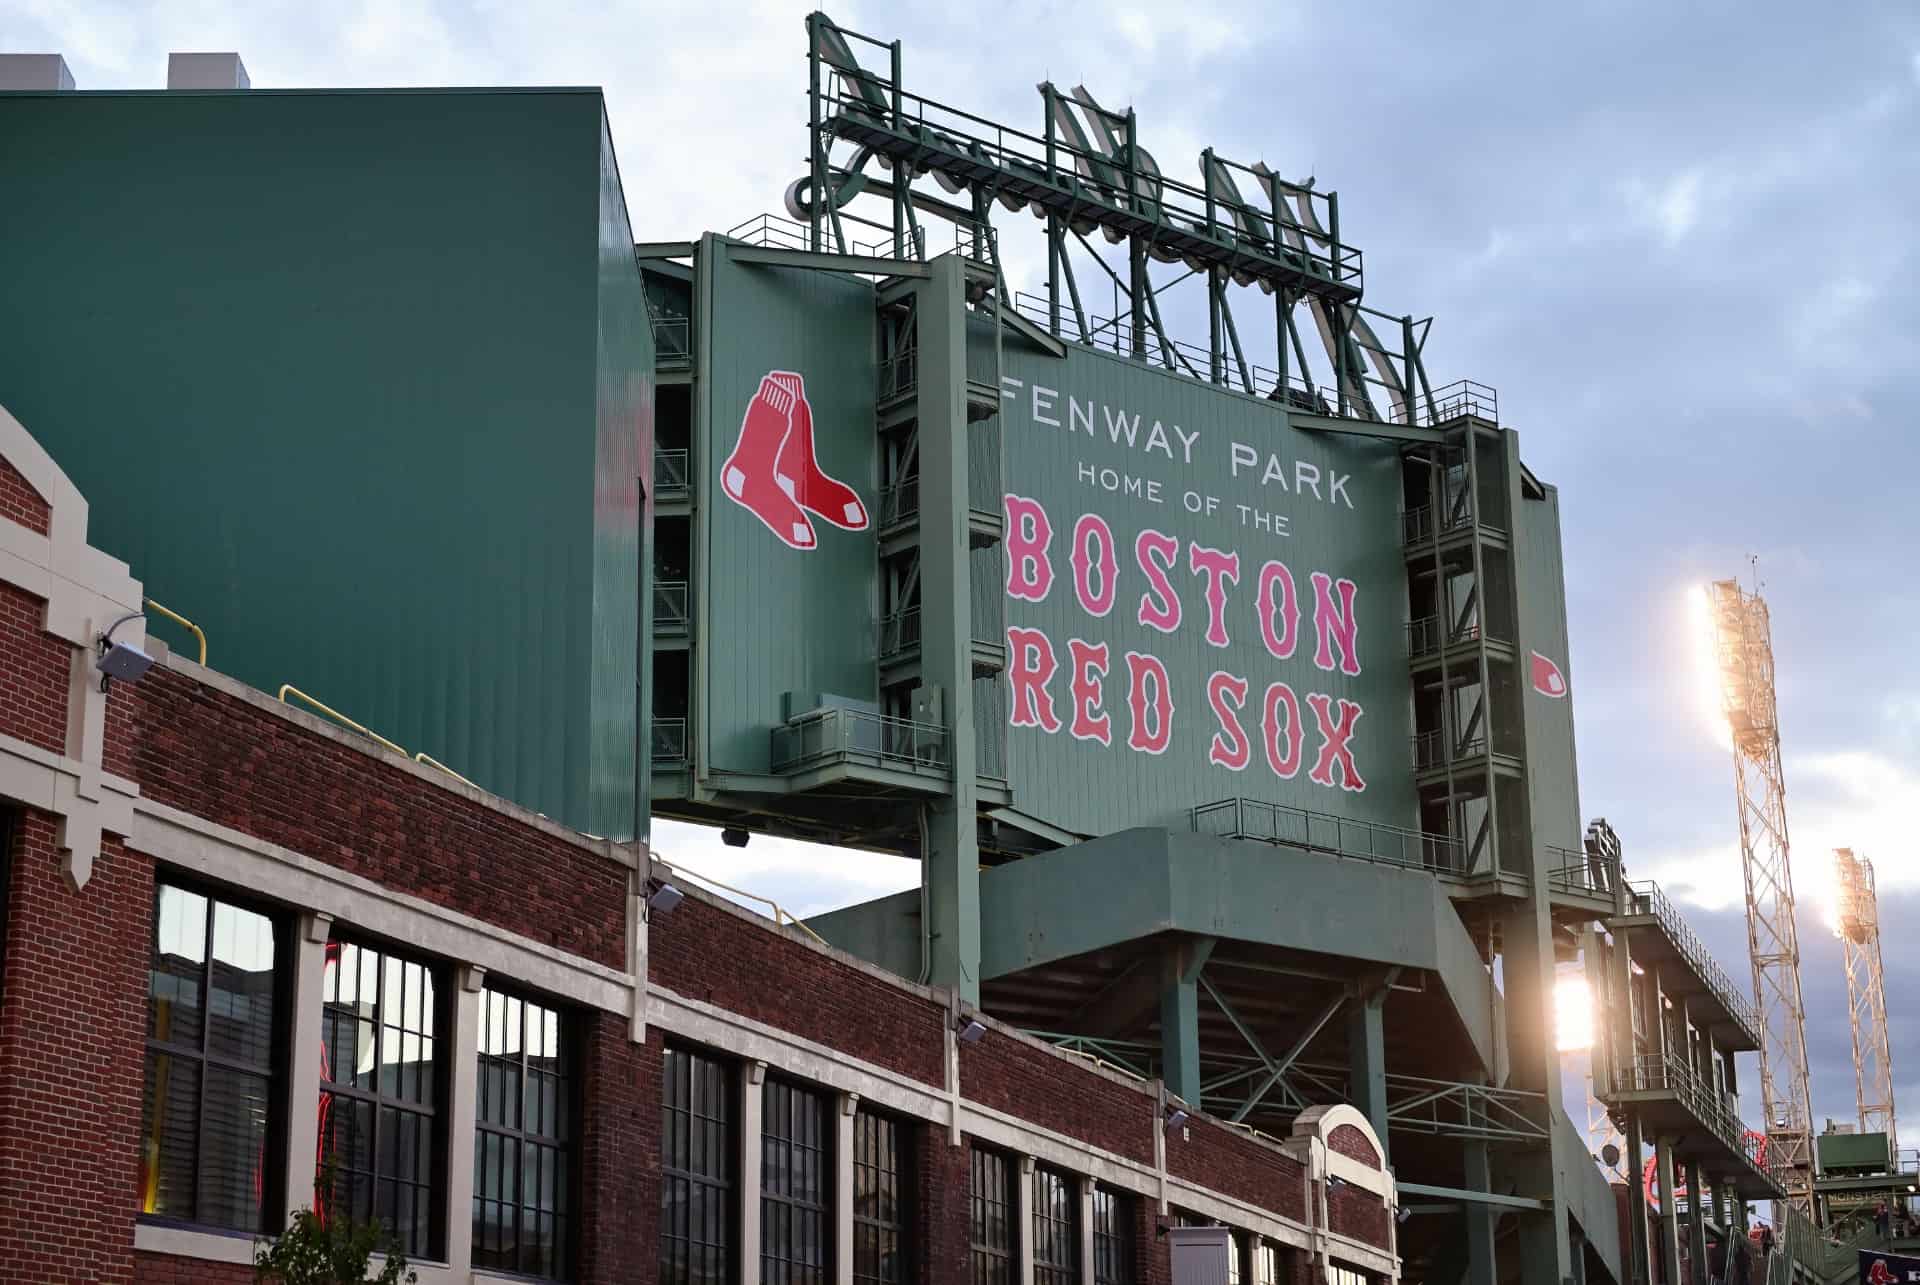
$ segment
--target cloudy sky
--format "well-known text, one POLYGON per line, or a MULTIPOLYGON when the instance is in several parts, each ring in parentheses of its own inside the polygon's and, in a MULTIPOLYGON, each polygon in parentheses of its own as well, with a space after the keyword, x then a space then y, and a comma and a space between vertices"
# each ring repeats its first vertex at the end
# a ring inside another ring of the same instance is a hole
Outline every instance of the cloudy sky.
MULTIPOLYGON (((1105 105, 1137 107, 1144 139, 1170 174, 1188 178, 1202 145, 1340 190, 1345 238, 1365 249, 1369 303, 1437 318, 1426 356, 1436 384, 1467 376, 1495 385, 1532 469, 1561 488, 1584 813, 1607 816, 1624 837, 1633 874, 1662 880, 1735 976, 1747 975, 1730 760, 1708 731, 1688 626, 1687 587, 1756 570, 1773 610, 1790 811, 1804 901, 1812 898, 1833 845, 1861 848, 1879 865, 1901 1100, 1920 1109, 1920 945, 1904 927, 1920 909, 1914 816, 1920 815, 1920 600, 1908 578, 1920 542, 1920 306, 1913 229, 1920 192, 1920 8, 1907 4, 1628 3, 1373 5, 1195 1, 1146 8, 984 0, 972 6, 834 4, 840 22, 905 42, 908 74, 925 94, 1038 128, 1037 81, 1084 82, 1105 105)), ((160 87, 168 50, 240 49, 257 87, 489 84, 604 85, 637 237, 682 238, 772 209, 805 162, 802 5, 768 3, 448 4, 411 0, 313 6, 281 0, 0 0, 0 50, 64 52, 81 88, 160 87)), ((686 827, 662 826, 664 855, 810 912, 913 883, 910 864, 759 840, 739 854, 686 827)), ((1852 1082, 1839 949, 1810 909, 1802 933, 1817 1116, 1852 1116, 1852 1082)))

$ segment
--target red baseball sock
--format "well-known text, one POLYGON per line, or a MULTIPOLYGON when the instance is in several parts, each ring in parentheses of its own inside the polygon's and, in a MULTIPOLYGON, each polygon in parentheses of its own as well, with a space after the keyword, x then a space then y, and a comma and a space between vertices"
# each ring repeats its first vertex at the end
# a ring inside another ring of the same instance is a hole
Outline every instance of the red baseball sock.
MULTIPOLYGON (((797 389, 778 377, 784 372, 774 372, 765 377, 744 416, 737 444, 722 468, 722 486, 727 496, 753 513, 781 541, 796 549, 812 549, 818 542, 811 522, 794 499, 792 483, 776 476, 783 443, 790 434, 790 415, 802 402, 797 389)), ((798 376, 786 376, 797 384, 798 376)))
POLYGON ((791 430, 782 445, 774 472, 779 483, 802 508, 843 529, 851 531, 865 530, 869 524, 869 514, 856 492, 821 469, 817 461, 810 406, 805 397, 801 376, 785 372, 775 372, 769 376, 791 390, 797 399, 791 413, 791 430))

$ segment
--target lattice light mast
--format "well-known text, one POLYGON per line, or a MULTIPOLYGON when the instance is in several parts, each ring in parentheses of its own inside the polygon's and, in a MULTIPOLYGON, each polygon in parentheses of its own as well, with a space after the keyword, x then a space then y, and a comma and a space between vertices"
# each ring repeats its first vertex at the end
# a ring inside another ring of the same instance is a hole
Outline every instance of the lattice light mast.
POLYGON ((1754 990, 1762 1029, 1760 1072, 1769 1154, 1781 1172, 1790 1202, 1809 1218, 1818 1217, 1813 1194, 1815 1162, 1798 945, 1768 608, 1761 596, 1744 592, 1735 580, 1713 582, 1707 593, 1722 706, 1732 739, 1754 990))
POLYGON ((1898 1155, 1889 1030, 1887 1022, 1874 869, 1871 861, 1846 848, 1835 851, 1837 897, 1835 930, 1842 942, 1848 987, 1859 1127, 1862 1133, 1885 1132, 1891 1154, 1898 1155))

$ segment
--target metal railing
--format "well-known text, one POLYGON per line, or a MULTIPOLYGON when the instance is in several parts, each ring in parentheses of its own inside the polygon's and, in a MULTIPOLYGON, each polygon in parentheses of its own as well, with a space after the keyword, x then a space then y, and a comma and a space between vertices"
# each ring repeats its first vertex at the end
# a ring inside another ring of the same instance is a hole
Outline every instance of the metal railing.
POLYGON ((680 635, 688 632, 690 625, 690 598, 688 582, 682 581, 658 581, 654 583, 652 599, 653 609, 652 624, 655 635, 680 635))
POLYGON ((1734 985, 1658 885, 1650 880, 1630 881, 1627 915, 1647 915, 1655 918, 1697 976, 1708 985, 1722 1005, 1753 1035, 1758 1036, 1760 1028, 1752 1004, 1734 985))
POLYGON ((1549 1137, 1549 1115, 1545 1093, 1388 1073, 1386 1077, 1388 1125, 1412 1132, 1493 1140, 1549 1137))
POLYGON ((690 319, 682 317, 649 316, 655 352, 655 369, 681 369, 691 364, 690 335, 690 319))
POLYGON ((656 449, 654 453, 653 470, 654 499, 684 498, 690 487, 689 452, 683 449, 677 450, 656 449))
POLYGON ((204 667, 207 662, 207 636, 197 624, 150 598, 145 598, 144 605, 150 610, 155 612, 181 626, 194 636, 198 645, 198 663, 204 667))
POLYGON ((1191 809, 1190 822, 1195 831, 1217 837, 1250 840, 1408 867, 1459 872, 1463 866, 1464 844, 1451 837, 1375 822, 1360 821, 1289 806, 1242 798, 1232 798, 1191 809))
POLYGON ((883 488, 880 494, 880 526, 884 527, 918 517, 918 476, 902 480, 890 486, 883 488))
POLYGON ((404 748, 291 684, 285 684, 279 689, 278 698, 281 703, 289 703, 290 696, 332 721, 404 757, 411 757, 404 748))
POLYGON ((1441 731, 1431 731, 1414 735, 1410 741, 1413 766, 1418 771, 1442 767, 1449 763, 1479 756, 1487 752, 1488 742, 1484 736, 1475 736, 1463 741, 1452 743, 1449 754, 1449 738, 1441 731))
POLYGON ((816 930, 772 899, 723 882, 703 873, 694 871, 686 867, 663 862, 677 876, 690 879, 736 897, 745 899, 769 907, 773 913, 772 917, 777 924, 795 926, 821 946, 830 945, 816 930))
POLYGON ((688 756, 687 743, 688 722, 683 718, 654 718, 650 720, 649 729, 650 758, 655 768, 685 764, 688 756))
MULTIPOLYGON (((1477 619, 1448 628, 1439 616, 1428 616, 1406 622, 1409 660, 1416 660, 1439 653, 1443 648, 1476 641, 1483 635, 1477 619)), ((1498 645, 1508 641, 1487 634, 1487 641, 1498 645)))
POLYGON ((882 403, 912 394, 917 388, 917 347, 910 347, 881 360, 877 367, 878 382, 877 397, 882 403))
POLYGON ((878 642, 877 651, 880 658, 886 660, 917 649, 921 641, 921 617, 919 608, 909 608, 881 618, 877 623, 878 642))
POLYGON ((937 771, 943 776, 948 765, 948 736, 942 727, 851 709, 835 707, 815 711, 772 729, 772 770, 787 772, 834 762, 937 771))
POLYGON ((1619 879, 1618 863, 1611 857, 1591 851, 1546 845, 1545 850, 1551 862, 1549 869, 1549 884, 1551 891, 1569 895, 1611 897, 1619 879))
POLYGON ((1683 1060, 1662 1054, 1635 1054, 1616 1071, 1618 1088, 1624 1092, 1668 1093, 1678 1099, 1684 1109, 1737 1153, 1741 1154, 1755 1170, 1779 1180, 1767 1161, 1766 1137, 1745 1128, 1733 1098, 1721 1095, 1683 1060))

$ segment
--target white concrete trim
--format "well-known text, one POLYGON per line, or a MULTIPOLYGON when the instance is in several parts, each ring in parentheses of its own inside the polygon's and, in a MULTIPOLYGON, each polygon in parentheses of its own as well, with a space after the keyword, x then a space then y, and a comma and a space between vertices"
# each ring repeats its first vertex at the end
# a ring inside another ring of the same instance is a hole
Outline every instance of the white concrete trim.
POLYGON ((1082 1175, 1075 1183, 1078 1206, 1078 1221, 1079 1237, 1078 1258, 1080 1269, 1078 1275, 1079 1285, 1095 1285, 1094 1181, 1082 1175))
POLYGON ((739 1120, 739 1141, 738 1260, 743 1280, 759 1279, 762 1235, 761 1214, 763 1177, 764 1089, 767 1064, 763 1061, 746 1060, 739 1063, 736 1074, 740 1105, 739 1120))
POLYGON ((162 1225, 136 1221, 134 1232, 134 1248, 136 1252, 160 1254, 206 1261, 253 1266, 257 1248, 267 1243, 264 1238, 162 1225))
POLYGON ((340 922, 401 941, 453 960, 478 964, 495 974, 568 998, 579 1005, 626 1015, 630 1010, 631 979, 622 973, 336 867, 145 798, 136 804, 130 844, 157 860, 303 908, 333 914, 340 922))
POLYGON ((325 957, 332 916, 310 912, 301 917, 300 931, 295 942, 291 1030, 297 1033, 289 1060, 287 1152, 285 1179, 287 1214, 314 1207, 320 1139, 318 1113, 321 1076, 312 1041, 319 1042, 323 1024, 325 957))
POLYGON ((1020 1285, 1033 1285, 1035 1260, 1034 1233, 1035 1227, 1034 1204, 1034 1190, 1036 1167, 1035 1158, 1029 1154, 1018 1156, 1014 1167, 1016 1187, 1014 1206, 1014 1234, 1016 1278, 1020 1285))
POLYGON ((468 964, 457 969, 457 984, 452 994, 453 1012, 447 1134, 448 1162, 446 1192, 447 1223, 446 1250, 448 1263, 457 1273, 471 1267, 475 1139, 477 1124, 477 1088, 483 993, 486 982, 486 970, 468 964))
POLYGON ((835 1172, 834 1229, 834 1268, 837 1285, 853 1285, 855 1176, 854 1169, 855 1121, 861 1100, 857 1094, 841 1093, 835 1099, 835 1143, 832 1155, 835 1172))

